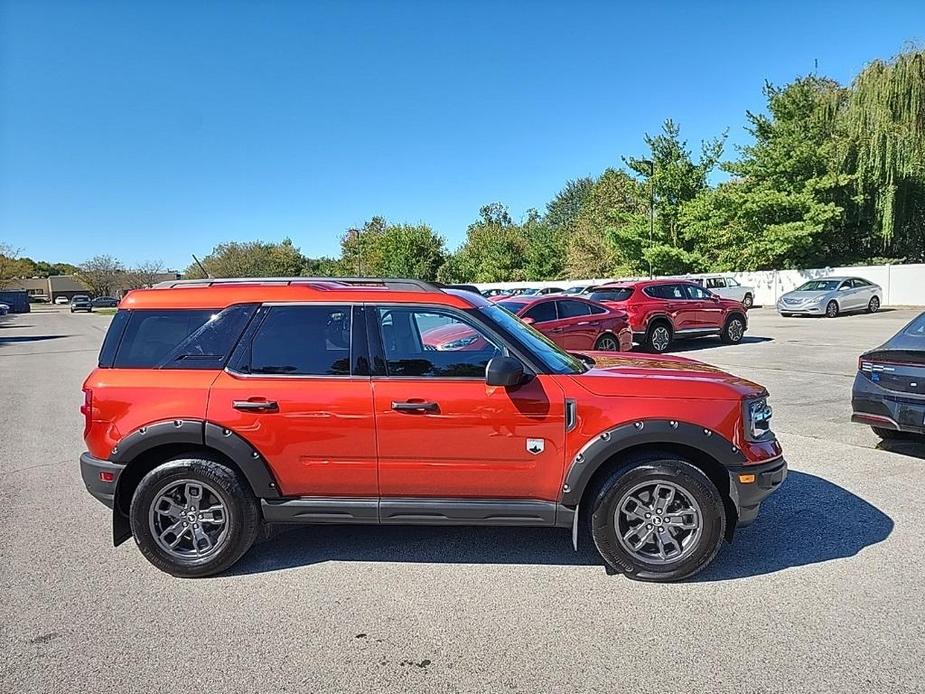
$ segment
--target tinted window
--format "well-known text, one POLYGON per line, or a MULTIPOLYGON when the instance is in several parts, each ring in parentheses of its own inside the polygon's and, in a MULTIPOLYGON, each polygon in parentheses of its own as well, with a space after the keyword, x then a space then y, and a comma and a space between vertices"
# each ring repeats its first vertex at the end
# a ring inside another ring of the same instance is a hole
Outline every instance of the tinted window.
POLYGON ((536 305, 527 310, 523 317, 533 319, 535 323, 540 323, 554 321, 558 318, 554 301, 548 301, 536 305))
POLYGON ((396 307, 379 309, 379 321, 388 376, 405 377, 443 377, 484 378, 487 363, 494 356, 504 352, 472 325, 453 314, 435 310, 396 307))
POLYGON ((856 288, 866 287, 871 285, 871 283, 865 280, 858 278, 852 280, 852 285, 856 288))
POLYGON ((600 314, 607 313, 607 309, 602 306, 594 305, 590 305, 590 309, 592 314, 600 314))
POLYGON ((176 347, 208 321, 218 311, 210 309, 201 310, 130 310, 126 328, 113 364, 117 368, 154 368, 160 365, 176 347))
POLYGON ((725 278, 725 282, 727 287, 735 287, 742 286, 733 278, 725 278))
POLYGON ((706 283, 707 288, 720 288, 725 287, 725 281, 721 278, 708 278, 706 283))
POLYGON ((633 288, 615 288, 613 289, 602 289, 596 290, 590 293, 588 298, 594 301, 610 301, 619 302, 626 301, 633 293, 633 288))
POLYGON ((654 285, 644 289, 644 292, 651 297, 662 299, 687 299, 688 297, 682 285, 654 285))
POLYGON ((838 280, 811 280, 796 288, 794 291, 831 291, 836 290, 839 285, 838 280))
POLYGON ((226 361, 237 341, 256 309, 256 305, 240 305, 227 308, 209 319, 161 361, 158 366, 165 368, 186 369, 219 369, 224 367, 226 361))
POLYGON ((114 316, 110 324, 100 351, 99 360, 99 366, 104 368, 112 366, 124 331, 132 312, 125 310, 120 310, 114 316))
POLYGON ((582 302, 569 300, 558 302, 559 313, 561 318, 570 318, 590 315, 590 306, 582 302))
POLYGON ((709 299, 712 295, 710 292, 698 286, 692 285, 682 285, 687 291, 690 299, 699 300, 704 300, 709 299))
POLYGON ((276 306, 269 308, 252 341, 243 368, 245 372, 256 374, 275 374, 321 376, 345 376, 350 374, 351 307, 339 306, 276 306))
POLYGON ((902 332, 906 334, 921 337, 925 337, 925 313, 922 313, 905 327, 902 332))
POLYGON ((526 302, 520 301, 504 300, 506 301, 501 301, 495 303, 504 308, 512 313, 516 315, 526 304, 526 302))

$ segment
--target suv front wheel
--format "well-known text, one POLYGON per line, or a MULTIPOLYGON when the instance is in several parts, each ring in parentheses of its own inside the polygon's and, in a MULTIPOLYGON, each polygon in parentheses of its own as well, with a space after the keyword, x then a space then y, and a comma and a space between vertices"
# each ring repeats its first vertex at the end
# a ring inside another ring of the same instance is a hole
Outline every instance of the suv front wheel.
POLYGON ((607 563, 630 578, 645 581, 676 581, 692 576, 708 565, 718 552, 725 532, 726 519, 723 501, 715 485, 697 468, 687 461, 668 453, 654 452, 631 457, 623 468, 601 484, 593 498, 590 519, 591 534, 598 550, 607 563))
POLYGON ((745 331, 745 322, 740 316, 732 315, 725 323, 721 336, 722 343, 731 344, 738 344, 743 339, 745 331))
POLYGON ((198 577, 219 573, 238 561, 252 545, 260 529, 261 521, 256 499, 234 471, 217 461, 197 455, 177 457, 155 468, 142 479, 133 496, 129 513, 132 533, 141 552, 156 567, 175 576, 198 577))

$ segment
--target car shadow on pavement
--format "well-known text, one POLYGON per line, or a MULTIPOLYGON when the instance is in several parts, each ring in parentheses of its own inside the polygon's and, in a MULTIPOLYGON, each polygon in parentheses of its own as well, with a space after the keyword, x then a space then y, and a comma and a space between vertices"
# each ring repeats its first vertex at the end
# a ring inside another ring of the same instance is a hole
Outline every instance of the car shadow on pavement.
POLYGON ((766 499, 756 520, 751 526, 737 530, 732 544, 724 547, 711 565, 691 580, 699 582, 725 580, 772 573, 789 568, 824 562, 854 556, 866 547, 884 541, 892 531, 894 523, 890 517, 868 502, 836 484, 810 474, 791 470, 782 488, 766 499))
MULTIPOLYGON (((726 344, 716 337, 705 336, 704 337, 673 341, 667 353, 669 355, 676 353, 678 354, 690 351, 715 348, 732 347, 737 345, 726 344)), ((744 336, 738 344, 742 345, 762 343, 775 340, 771 337, 759 336, 744 336)), ((635 349, 644 351, 639 345, 635 345, 635 349)))
POLYGON ((6 336, 0 335, 0 345, 5 344, 27 343, 29 342, 44 341, 71 337, 68 335, 39 335, 17 336, 6 336))
MULTIPOLYGON (((572 550, 570 531, 562 529, 447 526, 433 527, 415 526, 316 525, 277 529, 269 539, 259 543, 237 564, 223 575, 255 574, 331 561, 588 566, 603 566, 590 541, 584 539, 577 553, 572 550)), ((882 541, 892 532, 893 520, 872 505, 835 484, 809 474, 792 471, 781 490, 767 499, 755 524, 738 531, 733 545, 724 545, 713 564, 691 581, 696 582, 726 580, 771 573, 785 569, 853 556, 865 547, 882 541)))
POLYGON ((877 449, 899 454, 925 459, 925 441, 918 441, 911 439, 897 439, 895 440, 881 440, 876 446, 877 449))

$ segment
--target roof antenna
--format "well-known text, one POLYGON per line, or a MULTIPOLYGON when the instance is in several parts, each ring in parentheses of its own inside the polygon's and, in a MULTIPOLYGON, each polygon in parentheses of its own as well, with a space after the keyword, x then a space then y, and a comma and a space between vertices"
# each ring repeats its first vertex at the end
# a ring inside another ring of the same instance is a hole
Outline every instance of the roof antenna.
POLYGON ((191 254, 193 259, 199 268, 207 279, 213 279, 213 277, 205 268, 199 260, 195 255, 196 254, 191 254))

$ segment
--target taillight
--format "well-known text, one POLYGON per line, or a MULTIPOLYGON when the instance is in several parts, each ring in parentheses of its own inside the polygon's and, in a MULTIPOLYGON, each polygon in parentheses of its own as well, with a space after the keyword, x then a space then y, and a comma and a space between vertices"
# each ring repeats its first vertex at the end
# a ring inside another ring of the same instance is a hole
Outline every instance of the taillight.
POLYGON ((92 420, 92 389, 84 387, 83 389, 84 397, 84 401, 80 408, 80 412, 84 415, 85 419, 84 437, 86 437, 90 431, 92 420))

